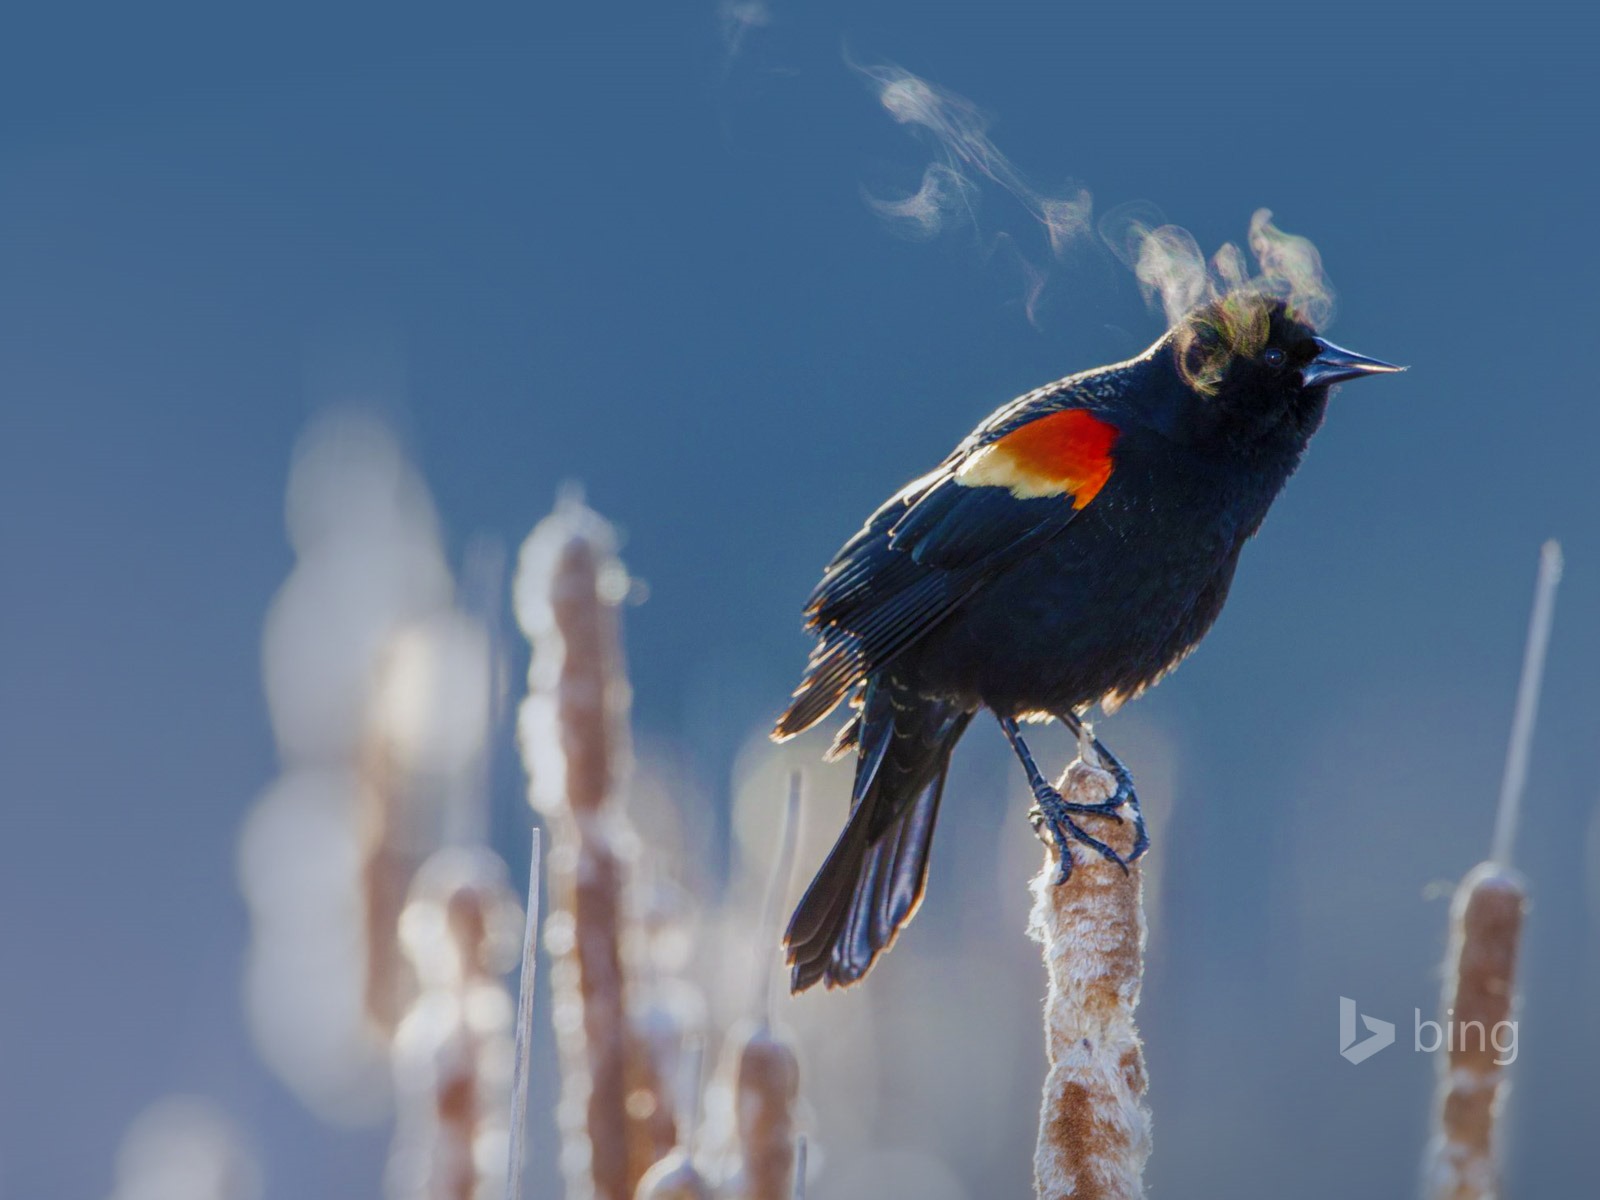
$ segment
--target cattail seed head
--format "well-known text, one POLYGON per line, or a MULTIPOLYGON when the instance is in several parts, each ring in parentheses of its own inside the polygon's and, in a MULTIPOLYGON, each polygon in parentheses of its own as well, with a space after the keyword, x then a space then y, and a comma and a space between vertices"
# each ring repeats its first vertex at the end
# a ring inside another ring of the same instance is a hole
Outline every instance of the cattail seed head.
POLYGON ((1504 1075, 1507 1065, 1489 1031, 1506 1028, 1513 1011, 1516 956, 1526 903, 1524 887, 1514 872, 1491 861, 1476 866, 1460 884, 1453 902, 1444 1001, 1453 1032, 1441 1063, 1433 1133, 1427 1153, 1424 1184, 1430 1200, 1490 1200, 1498 1194, 1496 1163, 1496 1120, 1505 1095, 1504 1075))
MULTIPOLYGON (((1040 1200, 1135 1200, 1143 1195, 1142 1172, 1150 1151, 1150 1113, 1143 1103, 1147 1084, 1141 1039, 1133 1018, 1142 983, 1145 934, 1140 867, 1136 862, 1126 871, 1096 854, 1079 851, 1069 882, 1057 886, 1057 859, 1052 850, 1032 885, 1034 900, 1029 932, 1041 944, 1049 981, 1045 1018, 1048 1062, 1035 1160, 1035 1191, 1040 1200)), ((1109 774, 1079 760, 1073 763, 1058 786, 1068 801, 1093 804, 1112 794, 1116 784, 1109 774)), ((1132 834, 1127 824, 1110 829, 1110 843, 1126 856, 1131 848, 1132 834)), ((1099 823, 1094 832, 1104 838, 1109 832, 1099 823)))

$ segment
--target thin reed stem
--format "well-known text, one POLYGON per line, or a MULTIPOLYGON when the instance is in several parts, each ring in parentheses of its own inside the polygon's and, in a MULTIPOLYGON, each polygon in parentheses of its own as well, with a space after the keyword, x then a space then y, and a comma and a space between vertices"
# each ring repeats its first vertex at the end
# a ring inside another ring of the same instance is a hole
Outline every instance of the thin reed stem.
POLYGON ((795 1163, 792 1195, 791 1200, 805 1200, 806 1194, 808 1156, 808 1139, 803 1133, 795 1139, 795 1163))
POLYGON ((797 848, 803 777, 799 771, 790 773, 788 795, 764 897, 757 937, 756 958, 761 965, 756 1011, 762 1024, 771 1026, 776 968, 781 962, 779 951, 781 929, 779 924, 791 882, 794 860, 797 848))
POLYGON ((522 1200, 527 1128, 527 1108, 534 999, 536 986, 542 855, 542 832, 536 827, 531 834, 530 866, 514 1041, 515 1049, 508 1144, 507 1200, 522 1200))
POLYGON ((802 778, 797 771, 790 776, 789 794, 771 867, 758 931, 755 955, 761 969, 754 1021, 740 1040, 734 1079, 735 1126, 738 1142, 739 1165, 728 1190, 737 1200, 788 1200, 793 1185, 795 1111, 799 1095, 799 1062, 789 1038, 775 1028, 772 1018, 773 982, 778 973, 779 922, 789 887, 797 841, 802 778))
POLYGON ((1553 621, 1556 593, 1563 567, 1563 556, 1558 542, 1549 539, 1541 548, 1534 603, 1532 610, 1492 843, 1491 859, 1509 866, 1525 787, 1544 668, 1553 621))

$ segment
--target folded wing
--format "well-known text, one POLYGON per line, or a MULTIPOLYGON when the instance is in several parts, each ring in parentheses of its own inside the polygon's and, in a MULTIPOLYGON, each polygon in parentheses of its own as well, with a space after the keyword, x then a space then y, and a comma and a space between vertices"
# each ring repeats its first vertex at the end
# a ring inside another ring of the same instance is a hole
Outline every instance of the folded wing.
POLYGON ((817 722, 872 674, 949 616, 966 598, 1039 544, 1059 534, 1092 501, 1112 476, 1118 429, 1104 417, 1071 402, 1072 394, 1042 393, 1007 408, 965 441, 938 469, 912 483, 879 508, 829 565, 807 605, 807 627, 819 637, 804 678, 773 736, 782 740, 817 722))

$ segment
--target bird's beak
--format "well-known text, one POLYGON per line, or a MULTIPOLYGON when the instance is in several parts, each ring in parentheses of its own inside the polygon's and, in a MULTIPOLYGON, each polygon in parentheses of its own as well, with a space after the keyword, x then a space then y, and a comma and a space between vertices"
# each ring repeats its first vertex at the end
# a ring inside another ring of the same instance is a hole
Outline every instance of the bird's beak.
POLYGON ((1406 368, 1349 351, 1318 337, 1313 339, 1318 348, 1317 356, 1301 370, 1305 387, 1325 386, 1367 375, 1401 372, 1406 368))

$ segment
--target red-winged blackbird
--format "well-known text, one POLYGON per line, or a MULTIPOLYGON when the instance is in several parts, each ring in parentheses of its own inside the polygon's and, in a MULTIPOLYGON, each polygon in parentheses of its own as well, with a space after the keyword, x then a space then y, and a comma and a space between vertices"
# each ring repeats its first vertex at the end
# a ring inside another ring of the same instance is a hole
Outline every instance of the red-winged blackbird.
POLYGON ((994 712, 1029 777, 1036 821, 1059 846, 1061 881, 1071 872, 1073 841, 1120 863, 1117 853, 1083 829, 1080 818, 1129 812, 1137 824, 1132 859, 1148 845, 1129 773, 1083 726, 1083 714, 1096 702, 1108 711, 1158 681, 1193 649, 1220 614, 1244 542, 1256 531, 1323 419, 1331 384, 1400 368, 1335 347, 1279 300, 1238 292, 1200 307, 1138 358, 1049 384, 998 409, 933 470, 894 494, 837 553, 808 602, 807 626, 818 638, 804 679, 773 735, 781 741, 810 727, 848 696, 856 709, 833 752, 858 751, 851 816, 792 918, 785 937, 793 990, 857 982, 913 915, 924 891, 932 835, 951 751, 979 707, 994 712), (1119 786, 1104 805, 1070 804, 1043 778, 1019 733, 1018 720, 1053 716, 1090 743, 1119 786))

